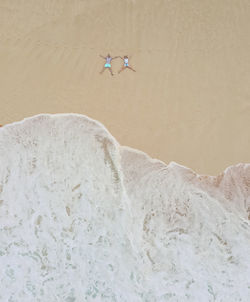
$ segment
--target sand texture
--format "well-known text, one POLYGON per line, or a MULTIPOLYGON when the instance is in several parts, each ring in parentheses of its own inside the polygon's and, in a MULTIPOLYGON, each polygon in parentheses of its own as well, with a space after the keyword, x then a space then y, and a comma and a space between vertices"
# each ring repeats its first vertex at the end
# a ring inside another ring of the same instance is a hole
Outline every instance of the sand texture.
POLYGON ((71 0, 0 0, 0 124, 10 123, 38 113, 57 113, 72 112, 85 114, 103 123, 121 144, 145 151, 153 157, 161 159, 167 163, 171 161, 190 167, 199 173, 217 175, 227 167, 239 163, 250 162, 250 4, 249 0, 177 0, 173 1, 147 0, 93 0, 89 1, 71 0), (137 72, 126 70, 118 76, 117 72, 123 63, 120 59, 115 60, 113 66, 115 76, 111 77, 107 70, 103 75, 99 74, 104 62, 98 54, 106 55, 109 51, 111 55, 132 55, 131 64, 137 72))

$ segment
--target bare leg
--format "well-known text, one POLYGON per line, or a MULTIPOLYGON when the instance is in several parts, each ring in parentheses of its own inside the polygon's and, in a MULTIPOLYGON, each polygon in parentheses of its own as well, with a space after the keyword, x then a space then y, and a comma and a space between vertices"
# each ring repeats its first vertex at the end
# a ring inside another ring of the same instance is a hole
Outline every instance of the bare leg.
POLYGON ((126 67, 125 66, 121 66, 123 67, 117 72, 119 73, 123 71, 123 69, 124 71, 126 67))
POLYGON ((104 72, 105 68, 104 66, 100 73, 101 74, 104 72))
POLYGON ((112 76, 114 75, 112 71, 112 68, 110 67, 109 66, 109 70, 112 76))
POLYGON ((132 71, 136 72, 132 67, 128 66, 126 67, 132 70, 132 71))

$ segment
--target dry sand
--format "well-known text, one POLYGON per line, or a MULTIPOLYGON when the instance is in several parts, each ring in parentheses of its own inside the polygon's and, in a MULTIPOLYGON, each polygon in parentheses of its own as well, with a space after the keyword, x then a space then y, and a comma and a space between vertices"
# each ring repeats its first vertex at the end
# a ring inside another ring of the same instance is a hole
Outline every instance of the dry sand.
POLYGON ((218 174, 228 166, 240 162, 250 162, 250 0, 244 0, 163 0, 91 0, 87 1, 73 0, 0 0, 0 97, 1 107, 0 124, 5 124, 39 113, 75 112, 85 114, 102 122, 121 144, 137 148, 167 163, 172 160, 189 167, 202 174, 218 174), (131 64, 138 72, 126 70, 118 76, 117 72, 123 62, 117 58, 113 65, 115 75, 113 79, 106 70, 103 75, 98 74, 104 64, 99 54, 105 55, 109 52, 113 55, 132 55, 131 64))

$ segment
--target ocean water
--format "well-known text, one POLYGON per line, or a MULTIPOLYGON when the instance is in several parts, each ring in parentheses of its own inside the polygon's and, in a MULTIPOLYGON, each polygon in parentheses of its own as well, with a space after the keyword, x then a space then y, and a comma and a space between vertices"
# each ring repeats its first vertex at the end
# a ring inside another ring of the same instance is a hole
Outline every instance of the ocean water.
POLYGON ((0 302, 39 302, 126 301, 130 302, 145 301, 250 301, 250 164, 239 164, 228 168, 217 177, 201 175, 174 162, 167 165, 159 160, 152 159, 144 153, 119 144, 103 125, 85 116, 72 114, 45 115, 31 117, 20 122, 7 125, 0 129, 0 302))

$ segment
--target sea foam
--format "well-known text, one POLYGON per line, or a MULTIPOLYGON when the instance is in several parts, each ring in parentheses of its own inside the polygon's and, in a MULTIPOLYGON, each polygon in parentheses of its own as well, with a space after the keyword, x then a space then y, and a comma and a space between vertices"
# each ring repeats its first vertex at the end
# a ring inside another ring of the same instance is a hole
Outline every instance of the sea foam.
POLYGON ((19 302, 40 301, 44 302, 121 301, 135 302, 140 301, 250 301, 250 164, 239 164, 228 168, 218 176, 199 175, 192 170, 172 162, 168 165, 141 152, 127 147, 120 146, 113 136, 100 123, 82 115, 68 114, 49 115, 45 114, 26 119, 20 122, 7 125, 0 129, 0 301, 19 302))

